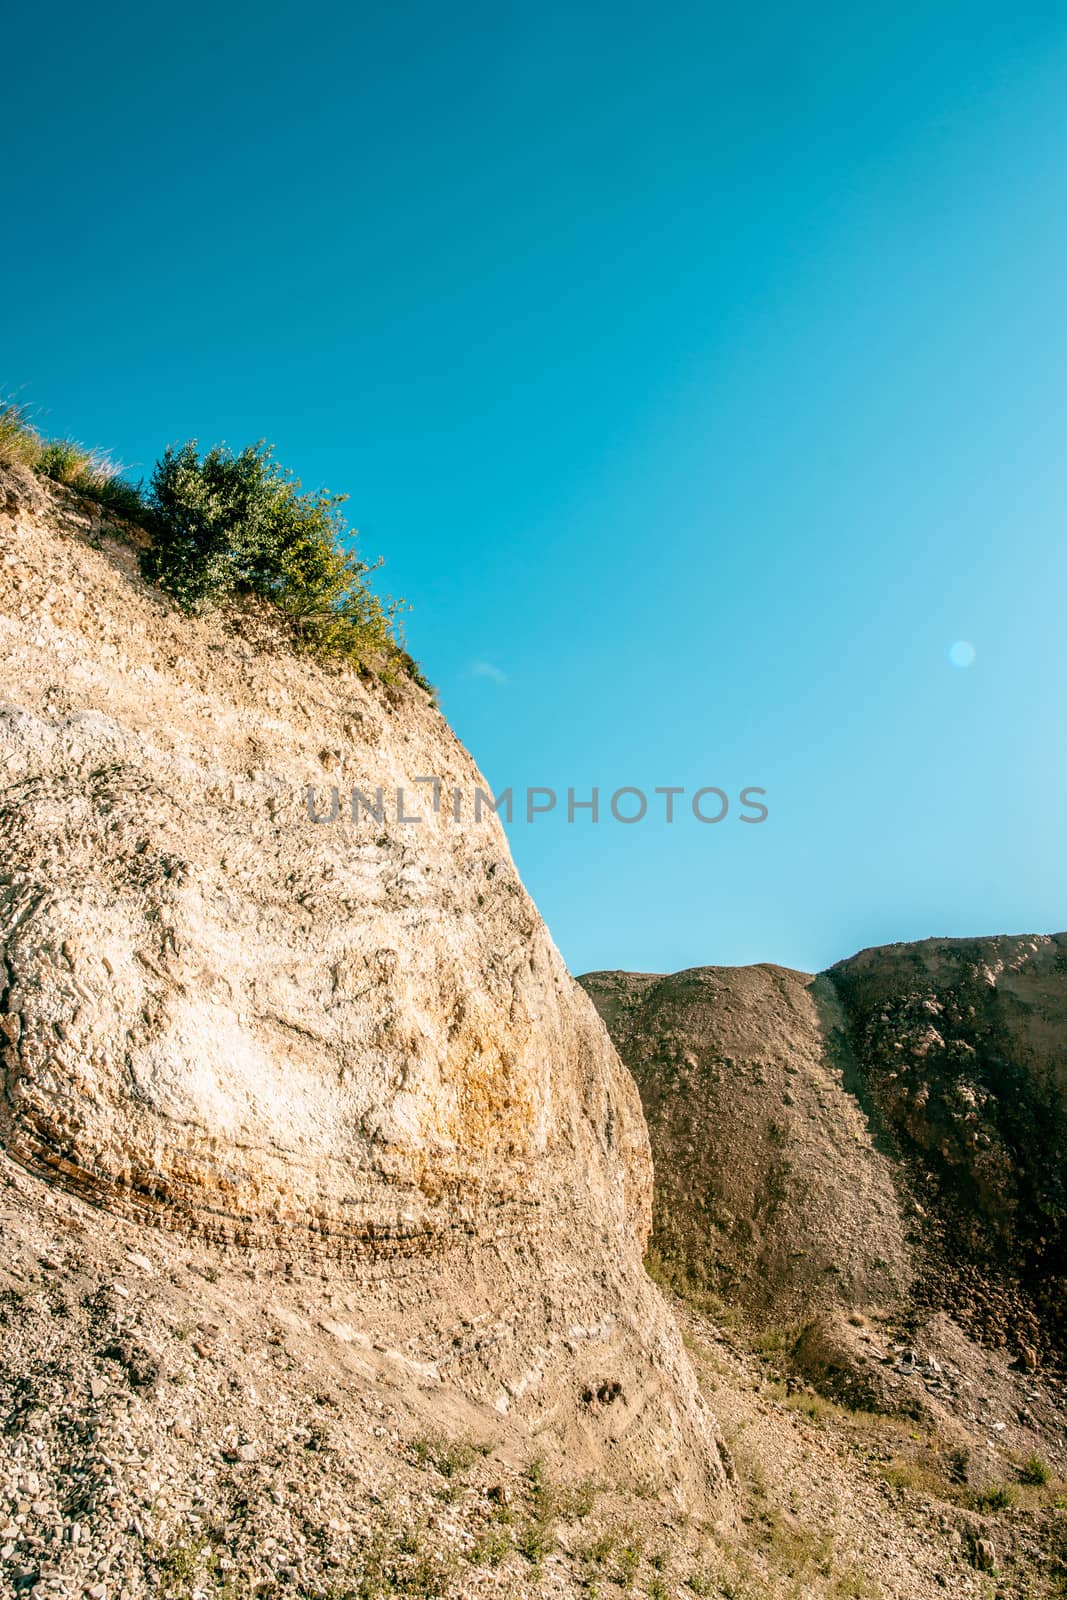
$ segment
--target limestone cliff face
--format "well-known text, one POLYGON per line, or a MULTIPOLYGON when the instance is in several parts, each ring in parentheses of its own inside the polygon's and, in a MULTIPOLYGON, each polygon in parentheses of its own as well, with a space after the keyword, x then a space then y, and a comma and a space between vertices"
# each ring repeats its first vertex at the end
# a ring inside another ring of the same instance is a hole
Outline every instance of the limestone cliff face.
POLYGON ((590 1003, 569 977, 513 867, 502 831, 491 813, 457 822, 413 779, 432 775, 469 798, 483 780, 423 692, 334 674, 285 653, 253 620, 186 619, 138 578, 134 550, 110 539, 70 497, 11 482, 0 522, 0 931, 4 1085, 0 1140, 10 1158, 92 1202, 149 1224, 198 1232, 219 1242, 323 1258, 331 1270, 366 1277, 368 1331, 421 1328, 428 1360, 443 1360, 464 1389, 503 1412, 521 1412, 560 1451, 718 1490, 723 1474, 676 1332, 639 1264, 650 1216, 651 1164, 639 1099, 590 1003), (351 819, 350 790, 385 790, 386 820, 351 819), (305 801, 311 784, 321 809, 339 789, 339 819, 315 824, 305 801), (616 1380, 623 1394, 612 1407, 588 1402, 589 1391, 616 1380), (424 820, 396 822, 396 788, 424 820))

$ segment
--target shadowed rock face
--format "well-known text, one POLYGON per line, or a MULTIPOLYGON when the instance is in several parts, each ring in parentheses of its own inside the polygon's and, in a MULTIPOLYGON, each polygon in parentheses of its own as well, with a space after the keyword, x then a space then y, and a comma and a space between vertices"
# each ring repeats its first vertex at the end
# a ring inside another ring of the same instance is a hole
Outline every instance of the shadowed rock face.
POLYGON ((90 546, 91 522, 60 490, 30 508, 14 485, 0 570, 0 1010, 5 1038, 0 1138, 9 1158, 91 1202, 144 1223, 332 1262, 330 1271, 366 1275, 369 1330, 423 1329, 433 1358, 447 1351, 451 1377, 500 1412, 521 1411, 574 1458, 721 1488, 722 1469, 674 1327, 639 1265, 650 1216, 651 1166, 639 1099, 590 1003, 569 977, 518 877, 494 816, 457 826, 412 780, 432 774, 470 797, 481 780, 473 763, 420 691, 332 674, 211 619, 183 618, 138 579, 133 549, 90 546), (352 789, 405 788, 420 825, 352 819, 345 797, 352 789), (342 792, 338 821, 318 826, 307 814, 306 786, 342 792), (617 1381, 619 1403, 591 1411, 582 1394, 617 1381))
POLYGON ((594 999, 640 1089, 652 1137, 656 1176, 653 1243, 671 1272, 763 1317, 792 1320, 813 1306, 830 1303, 871 1304, 894 1300, 907 1290, 911 1277, 905 1224, 889 1158, 879 1148, 863 1109, 851 1091, 843 1041, 845 1023, 830 985, 807 974, 762 964, 740 969, 699 968, 664 977, 617 973, 592 973, 580 980, 594 999))
POLYGON ((851 1043, 873 1114, 890 1135, 899 1165, 899 1187, 922 1207, 920 1297, 926 1306, 948 1306, 968 1326, 994 1344, 1019 1343, 1064 1350, 1067 1333, 1067 934, 932 941, 866 950, 828 972, 847 1018, 851 1043))
POLYGON ((758 1311, 793 1317, 830 1305, 950 1310, 984 1342, 1063 1350, 1067 1183, 1067 936, 929 941, 866 951, 817 977, 773 967, 703 968, 666 977, 600 972, 582 978, 638 1083, 650 1126, 658 1178, 653 1241, 675 1270, 758 1311))

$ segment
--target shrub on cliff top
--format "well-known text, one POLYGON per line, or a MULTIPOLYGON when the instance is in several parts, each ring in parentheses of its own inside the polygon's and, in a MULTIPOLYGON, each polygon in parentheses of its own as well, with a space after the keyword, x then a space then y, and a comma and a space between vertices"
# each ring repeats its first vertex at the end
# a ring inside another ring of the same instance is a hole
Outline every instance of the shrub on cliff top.
POLYGON ((346 497, 302 492, 299 481, 274 461, 272 449, 261 442, 234 453, 220 444, 201 457, 195 440, 168 448, 154 470, 148 498, 152 544, 142 555, 143 573, 191 611, 247 594, 271 600, 292 623, 298 644, 321 657, 334 657, 359 666, 376 657, 400 661, 413 676, 419 676, 395 638, 399 604, 381 602, 365 581, 373 567, 356 556, 340 508, 346 497))
POLYGON ((141 554, 142 572, 190 612, 252 594, 270 601, 288 619, 298 648, 360 668, 372 667, 384 678, 401 671, 432 694, 432 687, 400 643, 398 619, 403 603, 379 600, 366 577, 376 567, 359 559, 339 508, 347 497, 301 491, 300 482, 273 460, 273 449, 260 442, 234 454, 221 444, 200 457, 196 441, 168 448, 156 464, 148 493, 126 479, 109 457, 69 440, 49 440, 32 424, 27 406, 0 398, 0 466, 29 468, 68 487, 120 517, 142 525, 152 542, 141 554))

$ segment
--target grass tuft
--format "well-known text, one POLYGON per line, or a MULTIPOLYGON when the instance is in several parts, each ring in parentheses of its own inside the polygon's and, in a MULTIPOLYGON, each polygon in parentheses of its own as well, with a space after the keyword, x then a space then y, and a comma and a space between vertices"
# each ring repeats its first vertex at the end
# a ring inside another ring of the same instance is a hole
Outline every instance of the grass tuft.
POLYGON ((1022 1482, 1029 1485, 1043 1486, 1048 1485, 1052 1478, 1051 1470, 1046 1462, 1040 1457, 1032 1453, 1019 1467, 1019 1475, 1022 1482))
POLYGON ((40 436, 30 423, 28 408, 15 402, 0 402, 0 467, 19 467, 34 468, 39 461, 43 445, 40 436))
POLYGON ((128 520, 145 519, 147 509, 139 487, 123 477, 122 467, 104 453, 89 450, 73 440, 54 440, 43 444, 35 466, 39 474, 67 486, 80 495, 96 502, 109 511, 128 520))

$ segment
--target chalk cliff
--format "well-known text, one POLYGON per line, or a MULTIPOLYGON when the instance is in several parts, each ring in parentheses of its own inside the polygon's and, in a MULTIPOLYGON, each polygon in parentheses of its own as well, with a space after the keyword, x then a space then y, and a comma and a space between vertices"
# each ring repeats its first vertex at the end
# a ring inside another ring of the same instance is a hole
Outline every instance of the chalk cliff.
POLYGON ((234 1249, 275 1252, 361 1286, 364 1337, 406 1341, 459 1392, 536 1432, 541 1448, 578 1468, 602 1465, 713 1500, 725 1486, 712 1429, 670 1316, 640 1265, 650 1218, 652 1169, 639 1098, 590 1002, 568 975, 517 875, 495 816, 457 823, 413 779, 431 775, 471 796, 482 779, 440 713, 418 686, 334 673, 284 649, 262 615, 186 617, 138 577, 136 550, 67 492, 8 475, 0 489, 0 803, 1 1010, 4 1039, 0 1140, 7 1160, 111 1214, 234 1249), (419 825, 351 817, 351 786, 422 795, 419 825), (310 784, 321 807, 335 785, 343 798, 336 822, 315 824, 305 799, 310 784))

